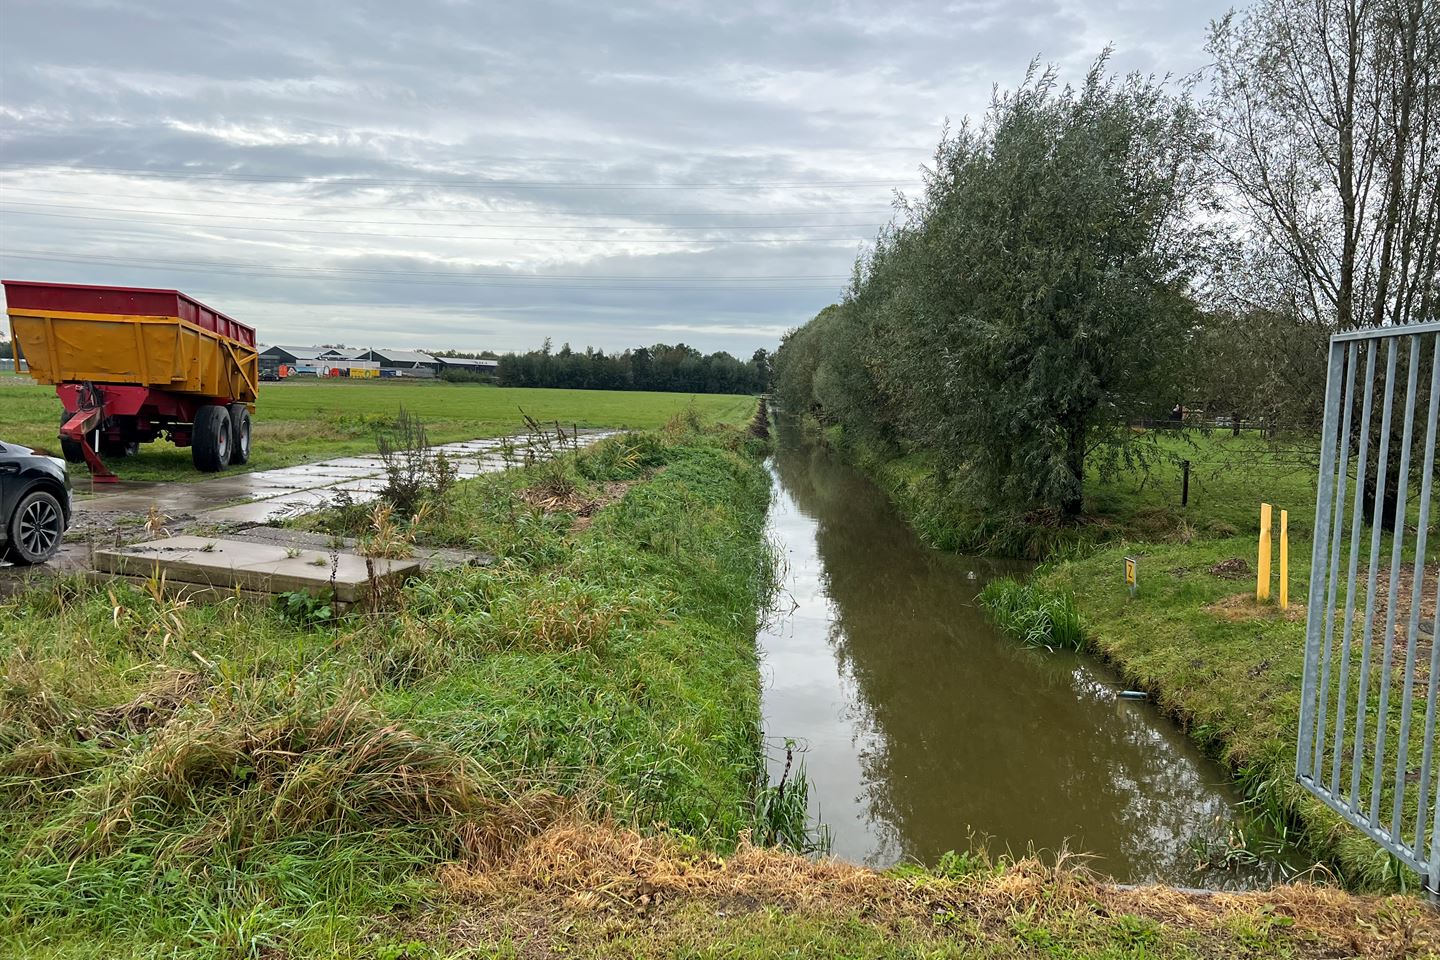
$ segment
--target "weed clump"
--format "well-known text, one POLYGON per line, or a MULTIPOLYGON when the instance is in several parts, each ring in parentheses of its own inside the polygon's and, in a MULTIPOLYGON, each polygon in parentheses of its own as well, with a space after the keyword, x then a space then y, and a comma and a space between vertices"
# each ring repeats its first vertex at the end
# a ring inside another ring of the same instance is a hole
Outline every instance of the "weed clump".
POLYGON ((997 627, 1006 634, 1030 646, 1082 650, 1084 640, 1078 610, 1071 594, 1051 592, 1032 584, 1023 584, 1010 577, 988 583, 979 596, 980 603, 997 627))
POLYGON ((827 827, 813 822, 809 812, 810 785, 803 762, 795 764, 795 742, 787 740, 785 746, 785 764, 778 782, 766 785, 758 790, 755 803, 755 827, 751 837, 762 846, 778 847, 803 854, 829 854, 832 840, 827 827))
POLYGON ((385 483, 380 496, 403 516, 413 515, 427 502, 439 502, 458 480, 458 469, 445 453, 431 448, 425 424, 402 405, 394 422, 376 429, 376 444, 384 469, 385 483))
POLYGON ((218 689, 206 702, 182 711, 144 740, 120 747, 103 777, 76 790, 68 811, 44 835, 44 847, 65 858, 115 852, 135 838, 151 843, 158 838, 169 855, 207 856, 310 831, 332 833, 436 824, 463 815, 482 816, 493 811, 503 790, 470 759, 386 719, 357 688, 333 692, 315 685, 274 691, 229 685, 218 689))
POLYGON ((768 440, 770 436, 768 405, 766 399, 761 397, 756 412, 750 424, 748 432, 751 437, 762 440, 768 440))
POLYGON ((660 439, 652 433, 622 434, 605 439, 588 450, 586 456, 578 460, 575 465, 578 474, 588 480, 596 482, 633 481, 667 462, 671 455, 660 439))

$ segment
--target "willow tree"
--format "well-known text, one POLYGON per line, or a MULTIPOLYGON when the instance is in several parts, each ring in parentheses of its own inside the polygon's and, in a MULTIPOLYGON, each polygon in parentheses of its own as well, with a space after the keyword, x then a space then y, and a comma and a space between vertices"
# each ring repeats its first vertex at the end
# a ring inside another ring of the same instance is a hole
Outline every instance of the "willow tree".
POLYGON ((1185 97, 1146 77, 1108 75, 1104 55, 1077 86, 1061 86, 1053 71, 1032 69, 1018 90, 996 96, 983 119, 943 135, 921 197, 902 198, 901 213, 858 264, 846 299, 786 339, 775 359, 777 388, 791 410, 806 409, 870 437, 919 444, 937 455, 947 475, 969 478, 977 492, 1010 509, 1054 508, 1070 518, 1081 512, 1086 473, 1115 467, 1142 454, 1144 439, 1130 428, 1134 419, 1167 414, 1184 396, 1178 366, 1198 314, 1186 293, 1207 197, 1199 171, 1205 147, 1197 114, 1185 97))
POLYGON ((1199 171, 1204 153, 1200 121, 1188 101, 1149 77, 1107 75, 1103 55, 1078 86, 1060 86, 1053 71, 1035 72, 1013 93, 997 95, 982 125, 963 128, 942 142, 917 215, 924 241, 912 244, 928 262, 910 273, 924 285, 918 297, 943 365, 943 405, 955 454, 1008 503, 1057 507, 1066 517, 1080 514, 1086 469, 1114 467, 1136 455, 1134 418, 1167 413, 1181 398, 1176 367, 1195 312, 1185 292, 1197 245, 1196 216, 1206 197, 1199 171))

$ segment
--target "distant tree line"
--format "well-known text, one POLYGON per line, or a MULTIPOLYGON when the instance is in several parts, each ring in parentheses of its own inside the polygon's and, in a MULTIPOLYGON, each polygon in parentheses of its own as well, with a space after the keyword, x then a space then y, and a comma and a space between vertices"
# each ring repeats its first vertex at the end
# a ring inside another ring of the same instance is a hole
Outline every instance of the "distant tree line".
POLYGON ((859 259, 844 299, 785 337, 774 358, 775 394, 785 410, 811 415, 882 451, 924 448, 938 459, 940 471, 988 504, 1020 511, 1050 510, 1069 518, 1081 513, 1085 480, 1156 456, 1155 435, 1134 425, 1200 414, 1225 422, 1246 418, 1308 429, 1320 416, 1328 334, 1360 325, 1401 324, 1435 318, 1440 294, 1440 4, 1419 0, 1262 0, 1254 9, 1211 26, 1209 95, 1197 102, 1183 86, 1139 75, 1113 76, 1103 54, 1080 84, 1062 87, 1053 71, 1033 67, 1018 89, 996 94, 982 120, 944 131, 920 196, 899 198, 896 218, 859 259))
POLYGON ((767 392, 770 382, 770 355, 765 349, 758 350, 745 362, 724 351, 705 354, 685 344, 663 344, 610 353, 590 348, 576 352, 567 343, 555 352, 548 341, 540 350, 500 355, 497 376, 501 385, 510 386, 706 393, 751 394, 767 392))

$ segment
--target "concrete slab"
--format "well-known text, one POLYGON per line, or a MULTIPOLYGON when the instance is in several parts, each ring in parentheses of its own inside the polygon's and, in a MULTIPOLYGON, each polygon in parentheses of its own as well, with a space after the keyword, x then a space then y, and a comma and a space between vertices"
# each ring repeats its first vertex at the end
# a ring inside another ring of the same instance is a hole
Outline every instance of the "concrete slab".
POLYGON ((376 459, 372 461, 357 461, 353 463, 347 464, 347 469, 353 468, 358 471, 362 470, 367 474, 380 474, 384 472, 385 466, 382 461, 376 459))
POLYGON ((293 518, 317 507, 318 501, 313 499, 293 500, 288 497, 260 500, 207 511, 204 514, 204 520, 213 522, 256 523, 274 522, 293 518))
POLYGON ((306 467, 288 467, 252 475, 258 483, 293 482, 314 486, 362 476, 372 475, 373 471, 323 467, 318 464, 316 468, 306 467))
MULTIPOLYGON (((76 507, 81 513, 144 514, 153 506, 168 517, 197 516, 208 522, 264 523, 287 519, 327 505, 335 493, 322 490, 344 485, 358 503, 375 499, 374 484, 369 481, 383 476, 383 461, 373 454, 363 454, 245 474, 223 475, 191 483, 152 483, 128 482, 120 489, 99 487, 95 496, 77 500, 76 507)), ((529 443, 527 437, 476 439, 437 446, 455 459, 459 477, 466 479, 524 464, 529 443), (513 455, 508 459, 500 453, 508 441, 513 455)), ((614 430, 582 433, 578 444, 583 447, 614 434, 614 430)))
POLYGON ((376 493, 384 490, 388 484, 387 479, 376 477, 363 477, 345 481, 315 492, 336 491, 344 490, 353 494, 357 492, 376 493))
POLYGON ((306 491, 311 489, 308 485, 278 483, 271 485, 259 486, 242 496, 233 499, 242 501, 252 501, 269 499, 306 491))
MULTIPOLYGON (((227 539, 246 540, 276 544, 289 548, 321 552, 328 556, 333 545, 344 551, 354 551, 359 541, 349 537, 337 538, 324 534, 278 527, 255 526, 227 534, 227 539)), ((492 555, 459 549, 418 544, 413 547, 413 558, 425 569, 440 566, 489 566, 495 561, 492 555)))
POLYGON ((96 569, 118 575, 150 577, 161 575, 167 580, 220 588, 237 588, 267 593, 298 591, 320 594, 334 588, 336 599, 350 603, 362 598, 374 582, 384 583, 402 580, 418 572, 421 566, 414 560, 367 559, 347 552, 332 556, 322 551, 308 551, 292 548, 277 544, 197 537, 188 535, 95 552, 96 569))

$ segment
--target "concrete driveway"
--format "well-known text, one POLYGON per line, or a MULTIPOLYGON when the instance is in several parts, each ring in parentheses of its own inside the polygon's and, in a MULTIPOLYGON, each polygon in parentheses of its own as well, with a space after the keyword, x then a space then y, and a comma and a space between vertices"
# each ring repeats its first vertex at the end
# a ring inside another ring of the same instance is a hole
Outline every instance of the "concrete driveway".
MULTIPOLYGON (((223 474, 192 482, 128 482, 96 488, 94 495, 76 495, 75 513, 60 554, 49 563, 27 573, 41 575, 89 568, 92 545, 112 546, 149 538, 144 524, 153 509, 159 512, 168 533, 173 534, 198 525, 234 525, 238 527, 276 523, 331 505, 343 491, 354 503, 375 500, 385 485, 384 464, 377 455, 337 457, 312 463, 241 474, 223 474)), ((462 480, 501 470, 547 455, 545 445, 537 445, 527 436, 482 439, 437 445, 431 449, 446 453, 462 480)), ((616 431, 581 432, 575 442, 584 447, 612 435, 616 431)), ((0 564, 0 579, 27 578, 22 569, 0 564)))

